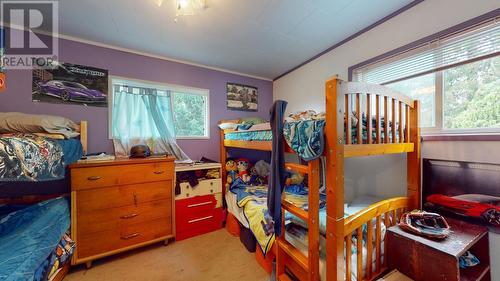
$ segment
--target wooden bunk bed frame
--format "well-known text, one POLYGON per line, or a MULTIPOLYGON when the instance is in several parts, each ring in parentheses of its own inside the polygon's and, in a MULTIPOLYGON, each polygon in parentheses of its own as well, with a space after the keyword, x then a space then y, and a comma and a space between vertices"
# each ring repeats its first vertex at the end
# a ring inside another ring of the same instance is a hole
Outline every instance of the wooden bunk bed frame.
MULTIPOLYGON (((0 197, 0 204, 33 204, 61 196, 65 195, 69 195, 69 193, 65 193, 61 194, 41 195, 25 195, 13 198, 4 198, 0 197)), ((88 150, 87 129, 88 124, 86 120, 82 120, 79 124, 79 130, 80 134, 79 138, 82 145, 83 155, 86 155, 88 150)), ((68 274, 70 267, 71 262, 69 262, 59 270, 53 278, 52 281, 61 281, 68 274)))
MULTIPOLYGON (((382 258, 382 220, 386 227, 395 225, 402 212, 420 207, 420 150, 419 103, 387 87, 359 82, 345 82, 336 78, 327 80, 325 88, 326 108, 325 141, 324 156, 326 156, 327 230, 326 237, 326 281, 351 280, 352 260, 344 256, 344 247, 351 248, 353 243, 351 237, 355 232, 356 238, 357 280, 373 280, 386 271, 386 258, 382 258), (391 154, 407 153, 407 197, 397 197, 378 202, 348 217, 344 217, 344 158, 354 157, 391 154), (367 117, 366 127, 367 137, 364 144, 362 122, 356 124, 356 135, 353 141, 350 115, 354 112, 361 113, 364 109, 367 117), (367 243, 366 268, 366 276, 363 276, 363 261, 362 248, 363 236, 362 227, 367 224, 367 241, 375 240, 375 246, 371 243, 367 243), (374 109, 376 126, 372 126, 371 117, 374 109), (372 266, 372 256, 375 251, 375 267, 372 266), (390 118, 391 124, 384 122, 382 131, 382 119, 387 122, 390 118)), ((319 160, 315 159, 304 165, 286 163, 286 168, 309 174, 309 211, 305 211, 283 200, 281 212, 288 211, 307 222, 309 231, 308 238, 309 242, 308 257, 304 255, 284 239, 284 231, 277 241, 277 272, 278 280, 290 280, 285 272, 285 267, 300 280, 316 281, 320 279, 319 268, 319 160)), ((225 132, 221 129, 221 162, 225 163, 227 158, 227 148, 238 148, 271 151, 271 141, 238 141, 225 139, 225 132)), ((227 178, 223 168, 223 179, 227 178)), ((293 152, 289 147, 285 152, 293 152)), ((227 120, 226 122, 234 122, 238 120, 227 120)))

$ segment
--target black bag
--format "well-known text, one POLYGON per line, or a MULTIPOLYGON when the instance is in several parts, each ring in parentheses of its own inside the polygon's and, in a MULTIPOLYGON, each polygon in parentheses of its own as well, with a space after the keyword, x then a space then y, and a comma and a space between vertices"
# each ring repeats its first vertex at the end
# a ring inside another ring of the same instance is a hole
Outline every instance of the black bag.
POLYGON ((256 240, 251 230, 241 225, 240 226, 240 240, 241 242, 249 252, 254 253, 256 250, 256 240))

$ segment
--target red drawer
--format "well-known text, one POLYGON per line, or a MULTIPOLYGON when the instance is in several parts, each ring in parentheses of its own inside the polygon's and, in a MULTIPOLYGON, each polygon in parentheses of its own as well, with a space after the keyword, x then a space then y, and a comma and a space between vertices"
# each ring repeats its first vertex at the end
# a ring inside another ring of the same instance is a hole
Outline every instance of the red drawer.
POLYGON ((209 211, 214 209, 217 203, 216 199, 214 195, 207 195, 203 196, 199 196, 180 200, 176 200, 176 214, 180 214, 184 215, 190 213, 204 212, 209 211))
POLYGON ((176 201, 176 240, 182 240, 191 237, 210 232, 222 228, 222 208, 214 208, 216 204, 215 196, 211 195, 207 196, 202 196, 186 199, 176 201))

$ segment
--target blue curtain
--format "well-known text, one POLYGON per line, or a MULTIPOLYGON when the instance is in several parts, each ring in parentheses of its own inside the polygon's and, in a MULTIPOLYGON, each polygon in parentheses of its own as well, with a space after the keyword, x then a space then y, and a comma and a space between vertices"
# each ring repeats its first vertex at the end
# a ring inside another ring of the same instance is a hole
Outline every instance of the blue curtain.
POLYGON ((172 107, 171 102, 171 93, 163 91, 160 93, 154 89, 117 86, 113 94, 112 128, 115 150, 115 154, 120 155, 127 155, 133 145, 141 144, 145 144, 149 146, 154 154, 169 154, 174 156, 180 161, 191 161, 188 157, 177 144, 176 141, 172 107))

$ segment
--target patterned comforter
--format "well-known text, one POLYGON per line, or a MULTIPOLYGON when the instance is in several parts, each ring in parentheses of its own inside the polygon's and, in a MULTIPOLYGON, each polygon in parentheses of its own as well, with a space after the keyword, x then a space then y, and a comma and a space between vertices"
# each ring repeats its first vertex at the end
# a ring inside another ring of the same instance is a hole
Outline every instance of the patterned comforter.
POLYGON ((39 136, 28 134, 15 134, 11 135, 2 135, 0 138, 0 181, 39 181, 60 179, 64 177, 63 148, 54 140, 50 140, 39 136))

